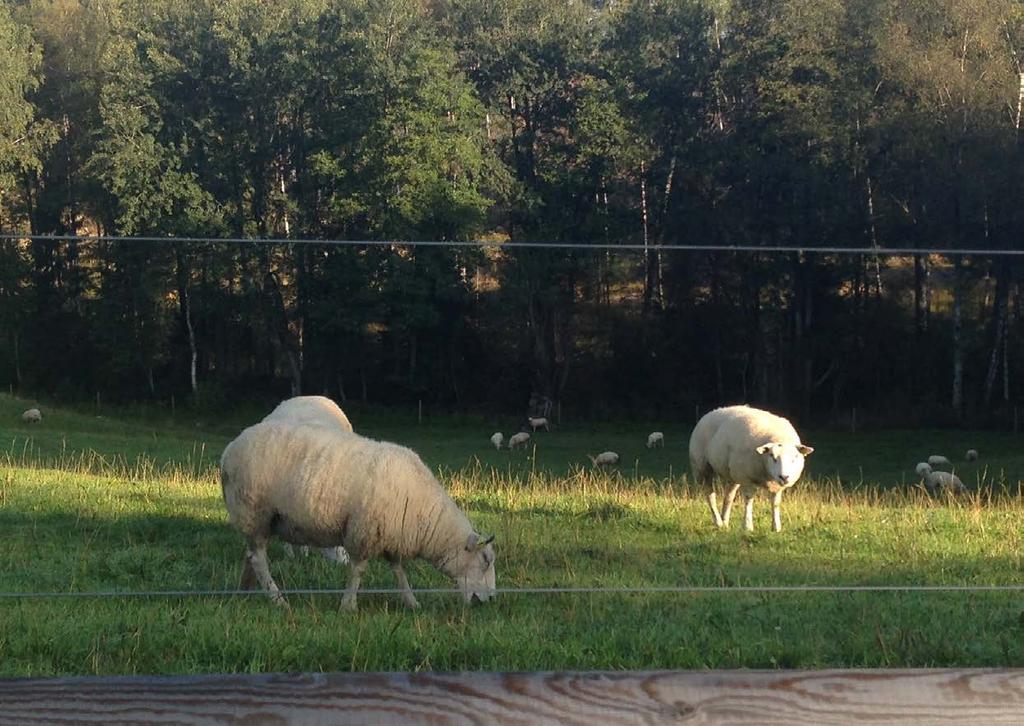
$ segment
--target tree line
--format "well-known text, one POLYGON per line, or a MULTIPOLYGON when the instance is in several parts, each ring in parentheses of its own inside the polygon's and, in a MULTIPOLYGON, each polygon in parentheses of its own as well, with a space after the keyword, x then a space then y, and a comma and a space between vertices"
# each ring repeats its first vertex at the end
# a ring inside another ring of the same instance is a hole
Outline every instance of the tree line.
POLYGON ((560 249, 78 241, 14 238, 0 242, 0 383, 62 398, 193 400, 212 404, 305 392, 373 403, 523 413, 547 399, 582 415, 691 416, 696 409, 743 399, 818 420, 846 418, 853 409, 882 420, 947 423, 1005 418, 1019 399, 1016 372, 1024 363, 1019 276, 1012 257, 985 256, 663 251, 670 244, 859 248, 1012 249, 1018 246, 1021 200, 1022 8, 1011 0, 283 0, 3 0, 0 11, 0 229, 35 236, 76 234, 306 239, 554 241, 572 243, 560 249), (594 243, 643 245, 637 252, 593 248, 594 243))

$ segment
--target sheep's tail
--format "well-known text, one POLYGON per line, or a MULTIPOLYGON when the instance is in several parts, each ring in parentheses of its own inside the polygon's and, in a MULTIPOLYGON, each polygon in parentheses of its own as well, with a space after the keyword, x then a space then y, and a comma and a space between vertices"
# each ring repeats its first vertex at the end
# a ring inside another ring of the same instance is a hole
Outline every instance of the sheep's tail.
POLYGON ((229 484, 229 477, 227 471, 221 466, 220 473, 220 480, 222 491, 222 496, 226 499, 227 495, 227 491, 229 484))

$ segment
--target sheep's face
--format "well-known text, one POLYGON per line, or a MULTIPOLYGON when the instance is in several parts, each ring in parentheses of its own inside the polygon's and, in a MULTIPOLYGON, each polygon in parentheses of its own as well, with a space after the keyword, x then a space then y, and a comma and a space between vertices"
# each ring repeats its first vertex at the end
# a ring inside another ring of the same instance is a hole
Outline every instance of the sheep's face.
POLYGON ((493 544, 494 536, 486 537, 473 533, 469 537, 463 550, 459 553, 456 579, 466 603, 471 603, 475 598, 483 603, 495 595, 495 555, 493 544))
POLYGON ((768 476, 782 488, 787 488, 796 483, 802 473, 806 456, 813 452, 813 448, 800 444, 796 445, 790 444, 768 443, 756 448, 756 452, 762 456, 768 476))

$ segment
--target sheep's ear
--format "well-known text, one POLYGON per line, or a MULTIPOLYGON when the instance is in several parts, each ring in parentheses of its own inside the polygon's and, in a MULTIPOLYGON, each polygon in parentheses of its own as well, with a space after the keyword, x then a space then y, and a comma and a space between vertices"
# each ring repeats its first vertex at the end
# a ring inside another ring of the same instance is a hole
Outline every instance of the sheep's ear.
POLYGON ((478 533, 473 533, 468 536, 466 546, 466 550, 471 552, 482 549, 486 546, 494 541, 495 537, 494 535, 484 538, 482 538, 478 533))
POLYGON ((801 444, 797 446, 798 451, 804 456, 809 456, 814 450, 812 447, 801 444))
POLYGON ((764 454, 768 452, 772 448, 773 444, 769 443, 770 444, 765 444, 760 446, 756 448, 756 453, 760 454, 764 454))

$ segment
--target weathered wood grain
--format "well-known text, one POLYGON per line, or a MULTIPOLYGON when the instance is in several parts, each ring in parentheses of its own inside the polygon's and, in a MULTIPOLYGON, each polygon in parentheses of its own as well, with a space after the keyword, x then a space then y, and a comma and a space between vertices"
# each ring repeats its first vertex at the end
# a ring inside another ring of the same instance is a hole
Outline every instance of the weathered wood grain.
POLYGON ((0 680, 0 724, 158 723, 163 724, 381 724, 400 723, 459 724, 717 724, 938 724, 969 723, 975 726, 1024 723, 1024 669, 964 669, 960 670, 886 670, 526 673, 226 675, 169 677, 104 677, 0 680))

